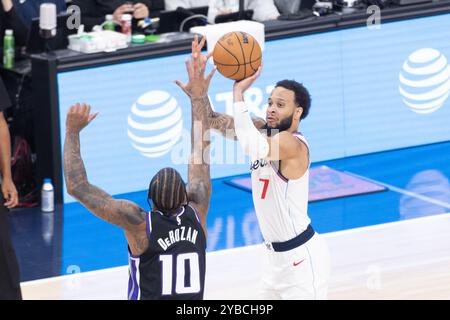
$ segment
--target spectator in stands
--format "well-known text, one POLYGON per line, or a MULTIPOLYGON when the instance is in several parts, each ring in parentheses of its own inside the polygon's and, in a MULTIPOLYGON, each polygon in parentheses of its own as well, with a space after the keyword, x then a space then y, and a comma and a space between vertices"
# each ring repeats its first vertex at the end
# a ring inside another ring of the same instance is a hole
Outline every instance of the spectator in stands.
MULTIPOLYGON (((14 33, 16 44, 17 46, 21 46, 25 45, 28 32, 28 30, 26 26, 20 17, 16 9, 13 4, 12 0, 1 0, 0 11, 0 37, 2 40, 6 29, 12 29, 14 33)), ((1 41, 1 46, 3 46, 3 41, 1 41)))
POLYGON ((186 9, 198 7, 208 6, 210 1, 211 0, 165 0, 165 10, 170 11, 176 10, 179 6, 186 9))
POLYGON ((119 0, 73 0, 71 4, 79 6, 81 13, 81 23, 85 26, 85 30, 91 30, 96 25, 101 25, 105 20, 105 16, 108 14, 112 14, 116 23, 120 23, 121 16, 126 13, 132 14, 134 19, 134 25, 136 24, 136 20, 140 20, 145 18, 158 16, 160 11, 164 10, 164 0, 135 0, 131 1, 119 0))
MULTIPOLYGON (((273 20, 277 19, 280 14, 279 13, 273 1, 274 0, 245 0, 245 5, 244 10, 253 10, 253 20, 263 22, 261 21, 273 20)), ((239 0, 210 0, 209 4, 208 19, 209 23, 214 23, 217 16, 230 13, 237 12, 239 8, 239 0)))
POLYGON ((18 203, 18 194, 12 178, 11 169, 11 153, 9 128, 4 116, 3 111, 12 105, 11 104, 9 97, 0 77, 0 172, 2 176, 0 198, 0 300, 18 300, 22 299, 20 284, 20 275, 19 268, 15 252, 12 243, 10 235, 8 216, 8 209, 15 207, 18 203))
POLYGON ((56 5, 58 13, 66 11, 66 5, 65 0, 6 0, 2 0, 3 7, 13 7, 18 15, 26 26, 29 27, 33 18, 39 17, 40 11, 40 5, 44 3, 53 3, 56 5))

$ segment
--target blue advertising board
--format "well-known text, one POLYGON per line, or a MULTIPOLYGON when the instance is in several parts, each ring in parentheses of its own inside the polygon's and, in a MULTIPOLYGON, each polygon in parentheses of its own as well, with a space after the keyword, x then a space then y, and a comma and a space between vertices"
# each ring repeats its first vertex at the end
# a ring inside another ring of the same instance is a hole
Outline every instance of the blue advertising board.
MULTIPOLYGON (((362 27, 267 42, 263 54, 263 74, 246 93, 246 100, 255 115, 264 117, 270 92, 277 81, 284 79, 295 79, 307 87, 312 97, 311 113, 300 125, 299 130, 305 134, 311 146, 311 161, 319 161, 443 141, 450 140, 450 101, 448 97, 450 90, 450 14, 436 16, 382 24, 378 30, 362 27)), ((114 195, 145 190, 151 178, 159 169, 169 166, 174 167, 186 178, 190 144, 191 115, 189 98, 173 83, 177 79, 186 82, 187 76, 184 62, 186 54, 58 73, 59 107, 62 149, 65 133, 65 117, 70 106, 77 102, 88 102, 100 115, 81 133, 82 153, 91 182, 114 195)), ((211 177, 215 178, 248 173, 249 163, 236 142, 226 140, 214 133, 211 148, 211 177)), ((215 110, 231 114, 233 82, 216 73, 210 87, 209 96, 215 110)), ((64 203, 73 202, 64 185, 64 203)))

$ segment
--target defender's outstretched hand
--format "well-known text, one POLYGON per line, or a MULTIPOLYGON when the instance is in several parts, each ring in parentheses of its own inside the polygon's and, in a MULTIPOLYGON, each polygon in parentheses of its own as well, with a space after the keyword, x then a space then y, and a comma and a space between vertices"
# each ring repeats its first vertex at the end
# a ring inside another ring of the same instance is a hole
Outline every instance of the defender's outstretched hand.
POLYGON ((98 114, 98 112, 91 114, 90 113, 91 108, 90 105, 77 103, 70 108, 67 115, 66 122, 66 130, 70 132, 79 132, 91 122, 98 114))
POLYGON ((192 43, 192 54, 190 59, 186 61, 186 69, 189 77, 189 81, 187 84, 183 84, 181 81, 177 80, 174 82, 191 98, 199 98, 207 95, 208 90, 211 79, 215 73, 216 67, 205 77, 205 73, 206 65, 208 60, 212 54, 202 55, 201 51, 206 41, 205 37, 202 38, 200 42, 198 42, 198 36, 195 36, 194 40, 192 43))

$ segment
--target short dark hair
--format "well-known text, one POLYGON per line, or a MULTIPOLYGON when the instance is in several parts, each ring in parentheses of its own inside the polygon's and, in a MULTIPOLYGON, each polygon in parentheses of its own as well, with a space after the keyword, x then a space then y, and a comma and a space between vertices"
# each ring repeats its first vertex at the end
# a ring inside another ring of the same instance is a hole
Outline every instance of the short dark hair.
POLYGON ((180 174, 174 168, 163 168, 153 177, 150 183, 148 191, 148 197, 163 214, 170 215, 188 202, 185 184, 180 174))
POLYGON ((289 90, 293 91, 295 95, 295 101, 300 108, 302 106, 303 112, 300 119, 305 119, 309 112, 311 103, 311 98, 309 93, 307 89, 300 83, 294 80, 283 80, 276 83, 275 87, 282 87, 289 90))

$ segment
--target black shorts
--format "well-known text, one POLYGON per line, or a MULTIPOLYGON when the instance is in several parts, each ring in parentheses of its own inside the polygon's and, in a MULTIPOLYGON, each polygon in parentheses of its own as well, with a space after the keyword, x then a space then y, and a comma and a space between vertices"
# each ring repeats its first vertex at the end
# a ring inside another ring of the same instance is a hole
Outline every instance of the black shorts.
POLYGON ((20 273, 18 264, 14 249, 11 242, 8 214, 8 209, 3 205, 4 201, 0 191, 0 300, 17 300, 22 298, 20 286, 20 273))

